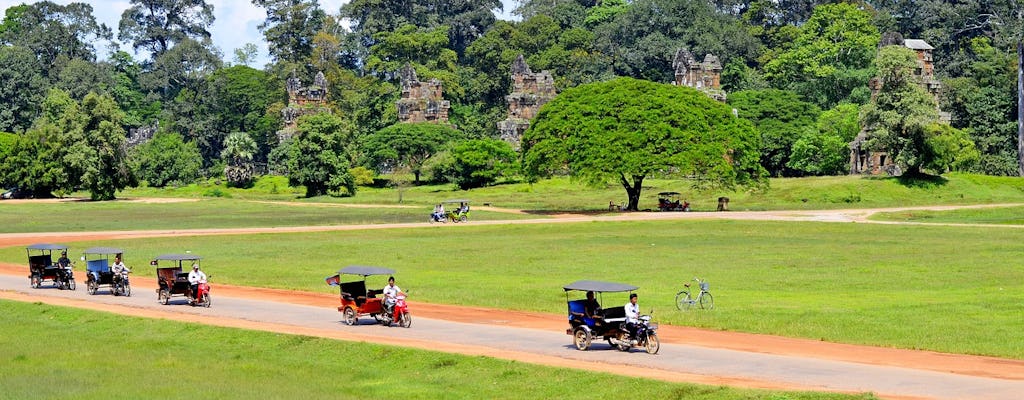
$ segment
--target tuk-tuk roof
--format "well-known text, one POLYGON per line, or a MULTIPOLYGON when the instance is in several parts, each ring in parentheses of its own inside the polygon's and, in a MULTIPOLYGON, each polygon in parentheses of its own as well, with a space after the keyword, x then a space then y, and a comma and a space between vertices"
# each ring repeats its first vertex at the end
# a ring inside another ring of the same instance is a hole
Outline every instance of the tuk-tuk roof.
POLYGON ((123 249, 110 247, 94 247, 83 250, 83 254, 95 254, 99 255, 114 254, 120 254, 124 253, 123 249))
POLYGON ((348 274, 365 276, 376 275, 389 275, 396 272, 392 269, 380 267, 368 266, 351 265, 343 268, 338 271, 339 274, 348 274))
POLYGON ((195 260, 199 260, 203 257, 197 255, 187 254, 165 254, 156 256, 153 260, 159 260, 182 261, 195 260))
POLYGON ((38 244, 33 244, 26 247, 26 249, 31 250, 65 250, 69 248, 65 245, 45 243, 36 243, 38 244))
POLYGON ((444 203, 468 203, 471 201, 467 199, 454 199, 452 200, 446 200, 442 202, 444 203))
POLYGON ((665 196, 678 195, 681 193, 677 192, 661 192, 657 194, 660 196, 665 196))
POLYGON ((564 286, 564 291, 578 290, 583 291, 606 292, 623 292, 637 290, 637 286, 619 283, 608 282, 587 280, 580 280, 564 286))

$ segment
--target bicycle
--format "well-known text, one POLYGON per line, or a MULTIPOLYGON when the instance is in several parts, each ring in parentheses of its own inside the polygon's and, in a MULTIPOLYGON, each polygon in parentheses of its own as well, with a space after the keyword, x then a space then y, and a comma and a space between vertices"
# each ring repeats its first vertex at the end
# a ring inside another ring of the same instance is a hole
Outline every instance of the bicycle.
POLYGON ((702 309, 714 309, 714 302, 713 297, 709 291, 709 284, 705 281, 698 278, 694 278, 694 281, 698 282, 700 291, 695 299, 689 292, 690 286, 689 282, 684 284, 685 289, 677 293, 675 297, 675 304, 678 310, 688 310, 697 304, 702 309))

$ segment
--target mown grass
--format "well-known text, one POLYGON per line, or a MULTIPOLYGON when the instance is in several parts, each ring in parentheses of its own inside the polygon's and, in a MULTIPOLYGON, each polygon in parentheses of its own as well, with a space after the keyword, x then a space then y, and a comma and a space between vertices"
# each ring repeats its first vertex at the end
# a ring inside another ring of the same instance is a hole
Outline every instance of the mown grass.
POLYGON ((137 318, 83 310, 0 300, 5 322, 0 328, 1 398, 20 399, 128 399, 137 398, 190 399, 194 398, 237 399, 266 398, 332 399, 343 398, 391 399, 398 392, 403 399, 532 399, 539 398, 584 399, 621 397, 623 393, 640 398, 729 400, 736 399, 871 399, 868 395, 743 390, 718 387, 670 383, 575 370, 546 367, 483 357, 473 357, 403 348, 137 318))
POLYGON ((1024 207, 1001 207, 997 208, 967 209, 944 211, 917 210, 896 212, 880 213, 871 216, 871 220, 890 221, 935 223, 972 224, 1019 225, 1024 225, 1024 207))
MULTIPOLYGON (((1024 179, 1017 177, 997 177, 981 175, 952 173, 942 177, 921 179, 851 176, 771 179, 768 190, 756 191, 693 191, 691 181, 650 178, 644 181, 640 209, 656 209, 658 192, 673 191, 682 193, 681 197, 690 201, 695 211, 716 210, 718 197, 729 197, 731 210, 825 209, 887 207, 918 205, 953 204, 1024 203, 1024 179)), ((288 180, 278 177, 265 177, 254 188, 245 190, 213 185, 209 182, 176 189, 132 189, 119 193, 123 197, 152 196, 199 197, 208 196, 215 190, 237 199, 265 199, 322 202, 389 204, 410 204, 428 206, 447 199, 469 198, 477 205, 488 203, 500 207, 548 212, 561 211, 606 211, 610 201, 620 204, 625 202, 625 190, 615 182, 601 187, 591 187, 563 178, 546 179, 535 183, 514 182, 464 191, 458 190, 452 185, 425 185, 396 188, 360 187, 356 196, 343 198, 323 196, 310 199, 300 198, 302 192, 292 188, 285 189, 288 180)))
MULTIPOLYGON (((106 202, 14 203, 0 203, 0 233, 166 229, 227 228, 397 223, 427 222, 432 207, 426 205, 410 208, 377 207, 365 208, 340 207, 336 205, 302 205, 274 204, 232 199, 201 199, 197 201, 166 203, 154 203, 118 201, 106 202)), ((472 210, 471 220, 538 218, 528 216, 472 210)))
MULTIPOLYGON (((72 253, 93 244, 128 248, 127 260, 144 277, 155 274, 145 263, 157 254, 188 251, 204 256, 203 264, 214 282, 335 293, 322 280, 346 264, 389 266, 396 269, 399 286, 412 291, 412 300, 555 313, 564 313, 563 285, 579 279, 618 281, 640 285, 640 305, 646 311, 653 309, 659 322, 716 329, 783 335, 840 342, 1024 359, 1024 342, 1018 337, 1024 326, 1019 310, 1024 303, 1024 261, 1018 254, 1024 231, 1016 229, 860 224, 689 220, 646 222, 598 222, 565 224, 443 227, 301 234, 278 234, 127 240, 75 244, 72 253), (697 275, 710 281, 717 308, 712 311, 680 312, 673 305, 673 297, 683 283, 697 275)), ((0 249, 0 260, 25 264, 22 248, 0 249)), ((607 305, 625 304, 625 296, 609 295, 601 301, 607 305)))

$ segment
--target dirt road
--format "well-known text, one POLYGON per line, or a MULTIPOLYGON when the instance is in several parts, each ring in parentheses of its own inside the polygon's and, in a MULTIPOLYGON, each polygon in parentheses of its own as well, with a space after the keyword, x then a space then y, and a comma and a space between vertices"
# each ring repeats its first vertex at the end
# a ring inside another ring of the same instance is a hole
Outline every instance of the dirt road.
MULTIPOLYGON (((375 325, 348 327, 341 324, 335 295, 215 285, 215 306, 210 309, 156 305, 153 279, 133 278, 136 296, 128 298, 105 295, 89 296, 83 290, 29 289, 25 265, 0 264, 0 299, 38 301, 67 306, 102 310, 138 316, 200 322, 209 324, 389 344, 503 358, 548 365, 587 369, 667 380, 747 387, 852 392, 871 391, 888 398, 958 398, 1017 399, 1024 390, 1024 361, 838 344, 809 340, 664 326, 659 331, 663 346, 660 355, 628 354, 602 349, 603 344, 595 345, 595 351, 580 352, 571 347, 563 316, 446 305, 411 303, 415 319, 413 329, 386 328, 375 325)), ((571 217, 541 220, 476 222, 472 225, 495 223, 555 223, 564 221, 619 220, 643 220, 673 218, 721 218, 845 222, 866 222, 867 216, 876 211, 898 211, 907 209, 851 210, 721 213, 639 213, 600 217, 571 217)), ((137 237, 242 234, 260 232, 303 232, 319 230, 376 229, 428 226, 424 224, 400 224, 392 225, 196 230, 19 234, 0 234, 0 246, 12 246, 44 241, 100 240, 137 237)), ((940 206, 913 209, 947 209, 940 206)))

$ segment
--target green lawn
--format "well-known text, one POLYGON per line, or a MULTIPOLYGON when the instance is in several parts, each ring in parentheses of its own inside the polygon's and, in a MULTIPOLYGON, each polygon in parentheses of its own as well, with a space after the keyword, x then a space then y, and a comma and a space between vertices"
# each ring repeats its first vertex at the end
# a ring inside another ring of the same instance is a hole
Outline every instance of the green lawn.
POLYGON ((190 399, 194 398, 233 399, 269 398, 328 399, 346 398, 391 399, 398 395, 404 399, 534 399, 538 398, 585 399, 621 397, 625 393, 637 398, 731 400, 736 399, 871 399, 870 395, 855 396, 823 393, 775 392, 670 383, 567 369, 546 367, 483 357, 472 357, 403 348, 128 317, 83 310, 0 300, 5 322, 0 328, 1 398, 20 399, 130 399, 137 398, 190 399))
MULTIPOLYGON (((861 224, 724 221, 661 221, 653 222, 600 222, 565 224, 445 227, 299 234, 274 234, 129 240, 74 244, 73 253, 93 244, 128 248, 127 260, 141 275, 154 275, 146 261, 160 253, 191 251, 205 257, 203 263, 213 282, 333 293, 322 279, 346 264, 390 266, 398 270, 398 285, 412 291, 412 299, 429 302, 563 313, 565 299, 561 286, 577 279, 621 281, 638 285, 642 309, 653 309, 659 322, 726 330, 764 333, 841 342, 1024 359, 1024 342, 1018 337, 1024 326, 1019 310, 1024 303, 1024 259, 1018 257, 1024 231, 1016 229, 861 224), (709 280, 717 304, 714 311, 679 312, 672 305, 675 292, 694 275, 709 280)), ((25 254, 22 248, 0 249, 0 260, 25 264, 25 254)), ((625 296, 603 298, 605 305, 625 304, 625 296)))
MULTIPOLYGON (((953 204, 1024 203, 1024 179, 1017 177, 1004 177, 951 173, 943 177, 926 180, 907 180, 902 178, 850 176, 770 179, 769 190, 755 192, 716 190, 701 192, 691 189, 691 181, 648 178, 644 183, 640 209, 656 209, 658 192, 676 191, 691 202, 695 211, 708 211, 717 208, 717 197, 724 196, 731 198, 730 210, 821 209, 887 207, 918 205, 953 204)), ((453 185, 424 185, 407 187, 403 189, 360 187, 356 196, 347 198, 323 197, 308 199, 300 198, 302 191, 287 187, 287 180, 280 177, 265 177, 251 189, 242 190, 204 183, 176 189, 130 189, 119 193, 119 197, 204 197, 215 191, 239 199, 266 199, 311 202, 390 204, 410 204, 428 206, 447 199, 469 198, 476 204, 489 203, 494 206, 543 212, 566 211, 606 211, 609 201, 622 203, 626 196, 621 184, 613 183, 597 188, 576 183, 566 178, 545 179, 535 183, 510 183, 464 191, 457 190, 453 185)))
POLYGON ((1024 207, 1001 207, 999 208, 967 209, 944 211, 933 211, 921 210, 875 214, 870 218, 874 220, 934 223, 977 224, 1014 225, 1024 225, 1024 207))
MULTIPOLYGON (((207 198, 196 201, 169 203, 145 203, 118 201, 104 202, 18 203, 0 203, 0 233, 29 232, 131 230, 263 227, 427 222, 432 207, 425 205, 408 208, 381 207, 367 208, 340 207, 336 205, 302 205, 272 204, 232 199, 207 198)), ((539 218, 537 216, 529 216, 473 210, 471 220, 539 218)))

